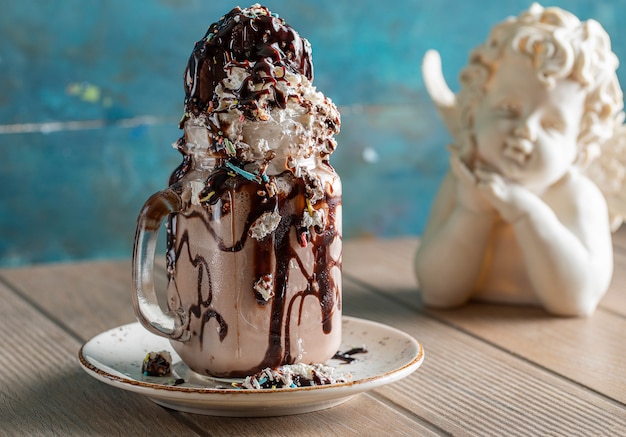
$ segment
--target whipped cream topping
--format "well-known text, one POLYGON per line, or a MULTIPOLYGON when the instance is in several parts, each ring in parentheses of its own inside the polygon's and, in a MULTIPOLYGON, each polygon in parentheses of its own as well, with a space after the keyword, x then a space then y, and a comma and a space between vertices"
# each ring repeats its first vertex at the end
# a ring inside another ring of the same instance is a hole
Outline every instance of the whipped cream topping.
POLYGON ((218 157, 233 158, 243 162, 266 163, 275 159, 277 169, 296 168, 294 162, 316 156, 324 157, 335 151, 336 143, 333 136, 339 132, 340 118, 336 106, 312 85, 313 71, 310 43, 275 14, 258 4, 246 9, 236 8, 209 27, 205 37, 196 43, 185 73, 185 113, 180 125, 186 130, 184 140, 175 145, 183 153, 209 153, 218 157))

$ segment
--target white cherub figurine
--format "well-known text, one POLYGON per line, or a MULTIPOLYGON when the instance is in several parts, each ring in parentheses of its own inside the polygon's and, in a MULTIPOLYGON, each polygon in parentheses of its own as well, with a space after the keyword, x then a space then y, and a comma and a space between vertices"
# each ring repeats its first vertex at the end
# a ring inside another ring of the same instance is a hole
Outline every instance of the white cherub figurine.
POLYGON ((423 72, 426 86, 455 141, 451 148, 450 169, 439 190, 415 260, 416 271, 425 304, 438 307, 454 307, 473 299, 511 303, 538 304, 554 315, 577 316, 592 314, 610 284, 613 268, 611 231, 621 224, 621 217, 626 211, 622 186, 626 157, 626 131, 623 126, 623 97, 616 75, 618 61, 610 46, 610 39, 600 24, 592 20, 582 22, 570 13, 558 8, 544 8, 534 3, 529 10, 496 26, 485 43, 472 52, 469 64, 461 73, 461 89, 456 97, 444 82, 438 53, 430 50, 424 58, 423 72))

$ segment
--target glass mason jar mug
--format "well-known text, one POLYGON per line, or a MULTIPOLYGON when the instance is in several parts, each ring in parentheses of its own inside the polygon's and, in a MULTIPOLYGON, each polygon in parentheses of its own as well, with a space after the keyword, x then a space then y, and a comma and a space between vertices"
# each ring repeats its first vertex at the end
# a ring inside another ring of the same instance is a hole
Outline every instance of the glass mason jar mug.
POLYGON ((275 158, 262 166, 210 154, 205 150, 186 153, 184 162, 173 175, 170 186, 147 200, 139 215, 133 255, 134 308, 140 322, 151 332, 169 338, 174 349, 192 370, 201 374, 222 377, 239 377, 253 374, 265 368, 298 362, 321 363, 331 358, 338 350, 341 338, 341 184, 338 176, 327 160, 314 156, 295 163, 293 159, 275 158), (167 222, 168 311, 163 311, 158 302, 153 281, 154 257, 158 231, 165 218, 167 222))

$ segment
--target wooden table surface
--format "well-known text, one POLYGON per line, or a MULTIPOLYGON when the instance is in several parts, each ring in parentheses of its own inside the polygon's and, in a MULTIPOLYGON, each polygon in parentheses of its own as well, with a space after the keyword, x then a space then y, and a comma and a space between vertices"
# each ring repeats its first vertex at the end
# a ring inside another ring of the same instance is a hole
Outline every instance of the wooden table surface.
MULTIPOLYGON (((419 242, 415 239, 349 241, 344 244, 344 314, 392 325, 416 337, 425 347, 425 360, 421 368, 406 379, 359 395, 340 406, 308 414, 268 418, 225 418, 189 414, 165 409, 138 394, 120 390, 93 379, 80 368, 76 355, 81 345, 96 334, 135 320, 130 297, 130 261, 84 262, 0 270, 0 367, 0 435, 261 435, 309 436, 324 435, 380 436, 385 435, 590 435, 626 436, 626 229, 615 234, 615 271, 612 286, 595 314, 589 318, 553 318, 537 308, 473 304, 453 311, 437 311, 423 307, 412 269, 412 258, 419 242)), ((166 276, 160 271, 161 286, 166 276)))

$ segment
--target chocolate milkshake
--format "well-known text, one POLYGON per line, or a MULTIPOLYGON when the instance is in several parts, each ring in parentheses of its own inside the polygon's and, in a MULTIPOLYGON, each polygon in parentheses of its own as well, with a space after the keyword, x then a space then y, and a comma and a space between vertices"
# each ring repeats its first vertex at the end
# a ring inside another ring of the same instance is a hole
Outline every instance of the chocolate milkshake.
MULTIPOLYGON (((341 339, 341 183, 328 158, 337 145, 333 137, 339 131, 340 121, 336 106, 312 85, 313 73, 310 44, 269 9, 256 5, 246 9, 236 8, 209 27, 205 37, 196 43, 185 72, 185 112, 180 124, 185 134, 174 146, 183 154, 183 161, 171 176, 170 187, 144 208, 146 232, 155 232, 164 216, 168 217, 167 259, 169 315, 175 318, 175 335, 168 333, 175 349, 190 368, 201 374, 230 377, 251 375, 264 368, 296 363, 323 363, 336 353, 341 339)), ((147 328, 164 333, 153 322, 147 328)), ((142 322, 150 317, 138 310, 142 322)))

